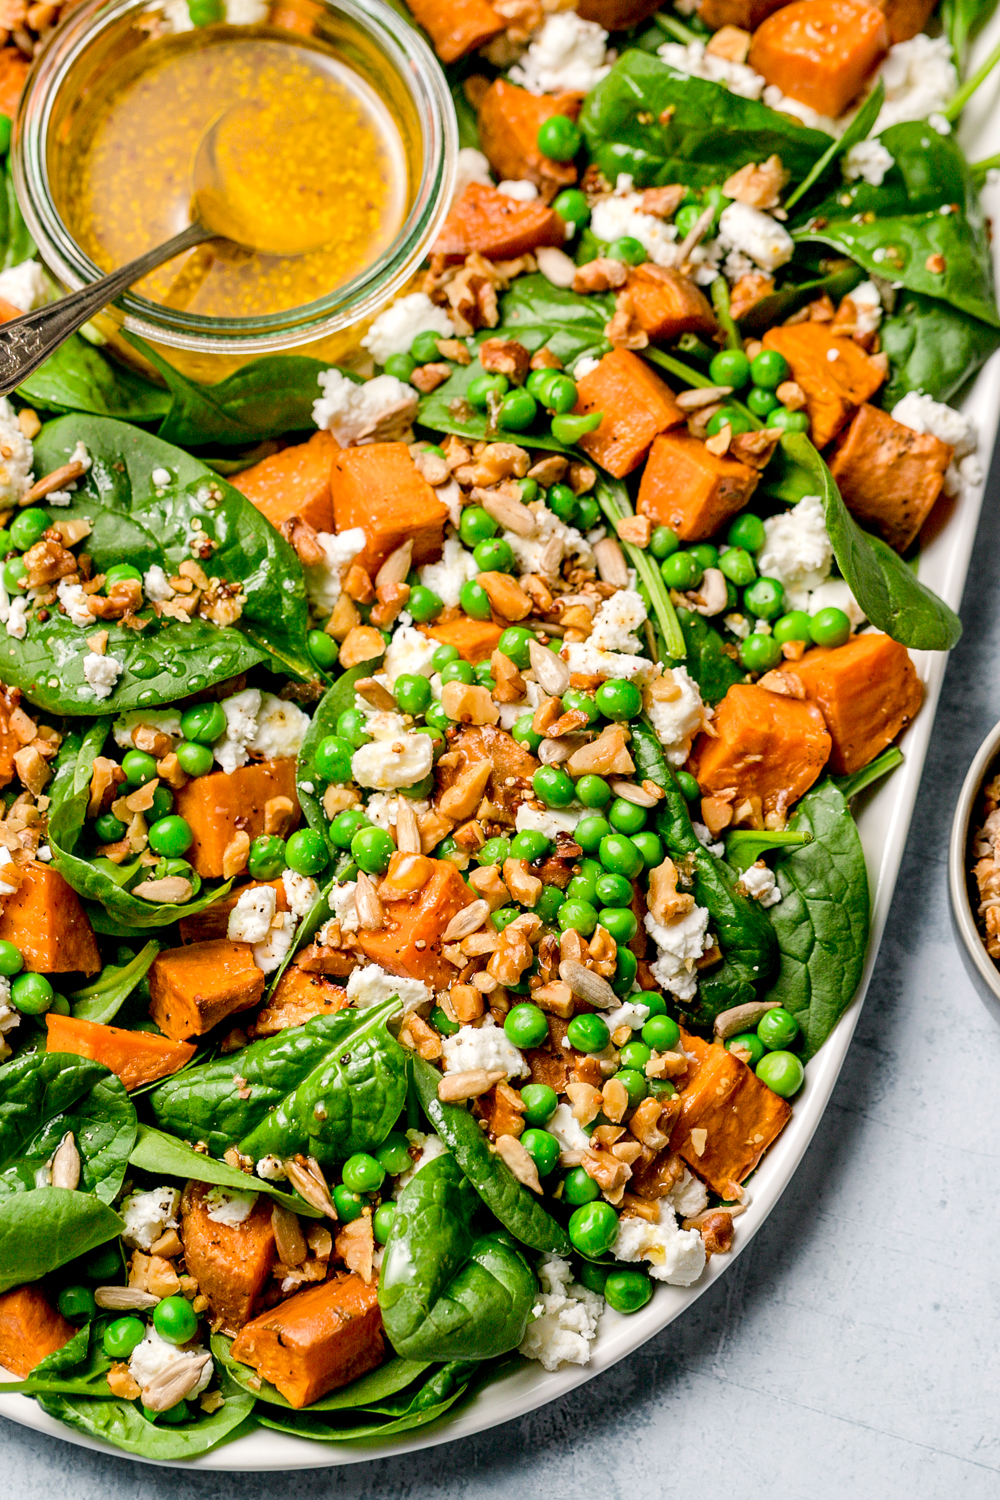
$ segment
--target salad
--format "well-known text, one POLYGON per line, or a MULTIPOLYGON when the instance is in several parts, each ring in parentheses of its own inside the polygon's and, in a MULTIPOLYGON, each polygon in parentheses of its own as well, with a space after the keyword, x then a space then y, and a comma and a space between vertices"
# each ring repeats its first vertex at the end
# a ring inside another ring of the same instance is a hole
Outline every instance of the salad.
MULTIPOLYGON (((910 650, 948 650, 961 627, 914 569, 920 530, 941 499, 982 482, 976 435, 950 401, 1000 341, 979 188, 990 165, 968 166, 950 128, 986 70, 958 83, 975 7, 952 2, 932 38, 926 6, 797 0, 782 8, 703 0, 696 14, 592 0, 579 12, 456 2, 414 9, 451 69, 464 138, 455 198, 423 277, 365 331, 357 370, 270 356, 206 388, 133 339, 163 382, 123 369, 93 337, 75 337, 0 410, 3 588, 0 594, 0 1358, 8 1383, 74 1429, 149 1459, 191 1458, 258 1425, 327 1443, 389 1438, 434 1422, 519 1361, 587 1365, 604 1319, 635 1314, 666 1284, 688 1288, 737 1240, 758 1164, 790 1119, 812 1058, 856 995, 869 939, 869 882, 851 803, 896 766, 923 693, 910 650)), ((52 294, 11 200, 0 297, 17 309, 52 294)))

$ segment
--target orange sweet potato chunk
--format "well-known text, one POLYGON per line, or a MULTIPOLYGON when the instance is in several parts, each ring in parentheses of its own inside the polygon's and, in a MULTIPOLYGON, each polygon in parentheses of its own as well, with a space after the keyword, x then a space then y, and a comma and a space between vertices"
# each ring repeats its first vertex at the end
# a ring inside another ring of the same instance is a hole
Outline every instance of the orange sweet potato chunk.
POLYGON ((47 1051, 55 1053, 69 1053, 92 1059, 103 1064, 119 1077, 127 1089, 159 1080, 179 1070, 195 1054, 196 1046, 143 1032, 131 1031, 49 1011, 45 1018, 47 1029, 47 1051))
POLYGON ((455 646, 463 659, 474 664, 489 658, 497 645, 503 630, 489 620, 475 620, 470 617, 463 616, 447 623, 417 627, 426 635, 442 644, 455 646))
MULTIPOLYGON (((0 788, 8 785, 14 776, 15 769, 13 757, 21 747, 21 742, 10 727, 10 715, 17 703, 16 696, 12 701, 7 691, 0 685, 0 788)), ((4 299, 0 298, 0 321, 6 321, 2 305, 4 299)), ((20 316, 19 312, 15 310, 14 316, 20 316)))
POLYGON ((38 1285, 30 1284, 12 1288, 0 1296, 0 1365, 18 1379, 25 1379, 41 1360, 64 1346, 77 1331, 50 1303, 38 1285))
POLYGON ((676 431, 657 437, 653 443, 639 486, 636 509, 659 525, 671 527, 682 540, 700 540, 711 536, 722 525, 746 506, 759 480, 758 470, 727 455, 713 455, 702 442, 685 431, 676 431))
POLYGON ((261 1377, 273 1384, 295 1409, 304 1407, 380 1365, 385 1355, 376 1282, 367 1285, 353 1272, 299 1292, 271 1311, 264 1313, 240 1330, 231 1348, 232 1358, 254 1368, 261 1377))
POLYGON ((275 1242, 271 1214, 271 1199, 261 1194, 249 1215, 239 1224, 231 1226, 209 1218, 208 1185, 192 1181, 187 1183, 182 1199, 180 1232, 187 1270, 197 1281, 201 1292, 208 1298, 214 1328, 228 1336, 235 1335, 252 1317, 275 1263, 275 1242))
POLYGON ((784 669, 798 677, 809 699, 821 710, 833 741, 829 767, 837 774, 849 774, 868 764, 911 723, 922 703, 923 688, 906 648, 883 633, 865 631, 838 648, 816 648, 806 653, 798 663, 786 663, 784 669))
POLYGON ((30 63, 16 46, 8 46, 0 50, 0 113, 6 114, 11 120, 15 118, 21 94, 30 63))
MULTIPOLYGON (((810 421, 810 437, 817 448, 823 448, 849 421, 857 407, 870 398, 884 381, 886 375, 878 362, 867 354, 850 338, 830 333, 825 323, 805 322, 768 330, 762 339, 765 348, 778 350, 789 363, 792 378, 802 389, 806 398, 806 411, 810 421)), ((801 4, 821 3, 821 0, 801 0, 801 4)))
POLYGON ((709 302, 694 282, 677 271, 647 263, 629 271, 626 287, 636 320, 652 341, 667 341, 689 332, 711 336, 716 330, 716 319, 709 302))
POLYGON ((830 460, 830 468, 848 508, 863 527, 879 534, 890 546, 903 553, 914 540, 938 498, 954 449, 932 434, 920 434, 893 419, 888 413, 866 403, 859 408, 830 460))
POLYGON ((625 30, 639 24, 650 17, 659 7, 659 0, 581 0, 576 10, 582 19, 595 22, 608 31, 625 30))
POLYGON ((167 1037, 178 1041, 204 1034, 231 1015, 250 1008, 261 999, 266 978, 254 962, 252 948, 248 943, 217 939, 163 951, 157 956, 149 972, 150 1017, 167 1037))
POLYGON ((276 891, 276 908, 280 911, 287 911, 289 906, 281 878, 270 882, 249 881, 231 890, 228 896, 220 898, 203 911, 180 919, 178 925, 182 943, 188 944, 227 936, 229 917, 239 897, 248 891, 266 885, 276 891))
POLYGON ((316 1015, 333 1013, 349 1004, 346 990, 332 982, 326 975, 307 971, 293 965, 285 972, 267 1003, 257 1015, 250 1030, 250 1035, 255 1038, 273 1035, 287 1028, 303 1025, 316 1015))
POLYGON ((455 969, 442 955, 442 934, 453 917, 476 898, 464 881, 456 866, 447 860, 435 860, 431 877, 414 899, 385 901, 386 924, 380 931, 359 933, 359 944, 365 955, 392 974, 419 979, 434 988, 446 988, 455 977, 455 969))
POLYGON ((22 879, 15 893, 5 898, 0 916, 0 939, 14 943, 23 953, 26 970, 46 974, 76 972, 92 975, 101 969, 101 960, 94 933, 77 894, 57 871, 45 862, 31 861, 21 867, 22 879))
POLYGON ((701 0, 698 9, 699 18, 714 31, 726 25, 734 26, 746 31, 755 31, 759 25, 789 0, 701 0))
POLYGON ((485 0, 408 0, 409 8, 415 18, 430 36, 438 57, 445 63, 454 62, 488 42, 505 28, 506 23, 485 0))
POLYGON ((738 684, 730 687, 712 720, 716 736, 699 735, 694 745, 689 765, 705 795, 718 795, 735 788, 736 801, 758 796, 765 813, 790 806, 813 785, 830 756, 832 742, 821 711, 812 703, 774 693, 756 684, 738 684))
POLYGON ((328 431, 318 431, 306 442, 291 446, 230 477, 230 483, 244 494, 276 529, 293 516, 297 516, 317 531, 330 532, 334 529, 330 488, 330 472, 332 460, 340 445, 328 431))
POLYGON ((474 251, 491 260, 511 259, 543 246, 562 247, 565 236, 565 226, 560 216, 540 199, 527 203, 520 202, 486 185, 471 183, 451 210, 433 247, 433 252, 453 261, 461 260, 474 251))
POLYGON ((210 878, 222 876, 224 852, 236 832, 245 831, 251 840, 263 833, 266 803, 277 796, 290 798, 298 818, 298 802, 295 784, 295 761, 289 757, 250 763, 229 773, 219 770, 191 780, 176 793, 175 811, 188 822, 194 835, 194 841, 187 857, 200 876, 210 878))
POLYGON ((498 181, 527 180, 534 183, 545 197, 551 198, 560 188, 572 185, 578 175, 574 164, 557 162, 542 154, 537 145, 538 126, 553 115, 560 114, 576 120, 583 97, 578 93, 564 93, 558 96, 535 95, 498 77, 481 99, 478 112, 480 144, 498 181))
MULTIPOLYGON (((705 1183, 723 1198, 731 1201, 737 1196, 736 1189, 757 1164, 792 1115, 791 1106, 760 1081, 748 1066, 717 1042, 703 1048, 696 1069, 681 1092, 682 1107, 671 1137, 669 1149, 678 1153, 705 1183)), ((682 1038, 686 1051, 691 1040, 682 1030, 682 1038)))
POLYGON ((603 418, 598 428, 580 438, 580 445, 589 456, 615 476, 621 478, 635 469, 645 456, 657 435, 684 422, 685 418, 668 386, 633 352, 615 348, 600 360, 598 367, 578 381, 576 414, 602 411, 603 418))
POLYGON ((335 529, 340 532, 360 526, 365 532, 366 545, 356 562, 373 577, 391 552, 408 540, 412 541, 414 566, 439 558, 449 511, 419 472, 404 442, 368 444, 343 450, 335 456, 330 474, 335 529))
POLYGON ((882 11, 859 0, 795 0, 766 19, 755 31, 748 56, 749 65, 782 92, 825 116, 836 117, 842 114, 889 51, 889 29, 882 11))
POLYGON ((873 0, 885 16, 891 45, 911 39, 924 29, 937 4, 937 0, 873 0))

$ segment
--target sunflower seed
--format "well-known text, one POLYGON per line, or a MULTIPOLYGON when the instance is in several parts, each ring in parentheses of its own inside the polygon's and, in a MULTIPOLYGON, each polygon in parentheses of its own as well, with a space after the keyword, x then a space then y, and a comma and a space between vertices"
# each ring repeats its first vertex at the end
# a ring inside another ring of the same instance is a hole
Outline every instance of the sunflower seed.
POLYGON ((279 1260, 284 1266, 293 1267, 301 1265, 307 1259, 308 1249, 297 1215, 276 1202, 272 1207, 271 1219, 275 1240, 275 1246, 279 1260))
POLYGON ((490 914, 489 903, 483 898, 466 907, 452 918, 442 935, 442 942, 458 942, 476 932, 490 914))
POLYGON ((160 1299, 152 1293, 131 1287, 108 1286, 96 1288, 94 1294, 96 1305, 105 1310, 146 1310, 157 1305, 160 1299))
POLYGON ((606 1010, 617 1008, 621 1002, 608 981, 576 960, 564 959, 559 966, 559 975, 576 996, 599 1009, 606 1010))
POLYGON ((81 1165, 80 1156, 72 1132, 66 1132, 53 1156, 51 1170, 51 1187, 74 1190, 78 1187, 81 1173, 81 1165))
POLYGON ((629 583, 628 570, 624 555, 618 541, 610 537, 605 537, 594 546, 594 553, 600 578, 606 583, 626 589, 629 583))
POLYGON ((410 801, 406 797, 398 796, 396 807, 396 844, 399 851, 419 854, 423 852, 417 816, 410 801))
POLYGON ((529 642, 528 648, 530 665, 541 688, 548 695, 560 697, 567 691, 570 683, 570 674, 568 665, 552 651, 533 640, 529 642))
POLYGON ((611 784, 615 795, 636 805, 645 808, 655 807, 659 799, 632 783, 623 781, 618 781, 611 784))
POLYGON ((282 1164, 289 1181, 304 1200, 333 1220, 339 1219, 323 1174, 315 1158, 304 1158, 306 1166, 294 1159, 287 1159, 282 1164))
POLYGON ((357 878, 355 901, 358 918, 359 928, 365 931, 380 931, 384 925, 384 909, 378 893, 368 875, 359 871, 357 878))
POLYGON ((151 1411, 166 1411, 191 1394, 199 1383, 206 1365, 211 1363, 212 1355, 207 1351, 198 1355, 188 1354, 180 1355, 156 1375, 142 1391, 142 1403, 151 1411))
POLYGON ((780 1002, 754 1001, 722 1011, 715 1017, 714 1026, 715 1035, 723 1041, 744 1031, 755 1029, 764 1015, 770 1010, 778 1006, 780 1002))

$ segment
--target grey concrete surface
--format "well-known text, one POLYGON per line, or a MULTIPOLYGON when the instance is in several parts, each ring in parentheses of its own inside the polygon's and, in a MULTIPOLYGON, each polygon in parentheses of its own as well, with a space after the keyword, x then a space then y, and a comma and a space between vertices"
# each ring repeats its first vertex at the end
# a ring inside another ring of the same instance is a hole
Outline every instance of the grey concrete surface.
POLYGON ((568 1500, 647 1500, 675 1494, 733 1494, 741 1500, 836 1500, 859 1493, 911 1500, 977 1500, 1000 1493, 1000 1284, 996 1246, 1000 1239, 1000 1032, 972 991, 952 944, 946 895, 946 843, 952 809, 967 763, 1000 710, 1000 550, 997 546, 1000 465, 995 465, 962 611, 966 634, 952 657, 888 929, 864 1012, 830 1107, 795 1178, 766 1225, 729 1273, 683 1317, 626 1363, 533 1415, 472 1439, 401 1458, 338 1470, 252 1476, 158 1470, 86 1451, 0 1421, 0 1494, 14 1500, 46 1495, 80 1500, 262 1500, 274 1494, 293 1500, 320 1495, 365 1500, 487 1500, 491 1496, 568 1500))

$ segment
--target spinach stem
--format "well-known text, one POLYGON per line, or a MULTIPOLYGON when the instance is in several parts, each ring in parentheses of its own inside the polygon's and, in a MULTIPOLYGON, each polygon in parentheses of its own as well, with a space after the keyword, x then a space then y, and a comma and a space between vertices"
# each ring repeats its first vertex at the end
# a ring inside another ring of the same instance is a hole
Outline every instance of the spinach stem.
POLYGON ((720 324, 725 334, 727 348, 742 351, 743 342, 738 328, 731 314, 728 282, 723 274, 718 274, 710 285, 711 299, 720 324))
POLYGON ((896 746, 890 746, 887 750, 866 766, 850 775, 833 778, 835 783, 845 798, 849 800, 904 762, 903 752, 896 746))
MULTIPOLYGON (((638 576, 650 594, 667 655, 676 660, 682 660, 686 655, 686 645, 674 607, 659 569, 645 551, 625 541, 620 542, 638 576)), ((634 514, 623 486, 613 486, 600 482, 595 492, 598 502, 614 530, 616 521, 634 514)))
POLYGON ((843 138, 833 140, 803 180, 783 205, 786 211, 791 209, 819 179, 840 153, 859 140, 867 138, 880 112, 884 98, 884 82, 879 78, 874 89, 843 138), (845 148, 845 137, 849 143, 845 148))
POLYGON ((674 16, 657 13, 652 18, 655 25, 663 32, 686 45, 704 39, 695 32, 686 26, 674 16))
MULTIPOLYGON (((711 387, 713 383, 710 379, 671 356, 653 348, 645 348, 642 355, 648 360, 687 382, 692 387, 705 389, 711 387)), ((754 430, 762 429, 765 424, 751 412, 744 404, 731 395, 726 400, 727 405, 732 406, 741 411, 751 423, 754 430)))
POLYGON ((998 44, 977 71, 962 85, 943 112, 945 118, 954 123, 975 92, 1000 60, 1000 44, 998 44))
POLYGON ((969 169, 974 178, 979 179, 984 179, 989 171, 1000 168, 1000 152, 992 156, 971 164, 969 169))

